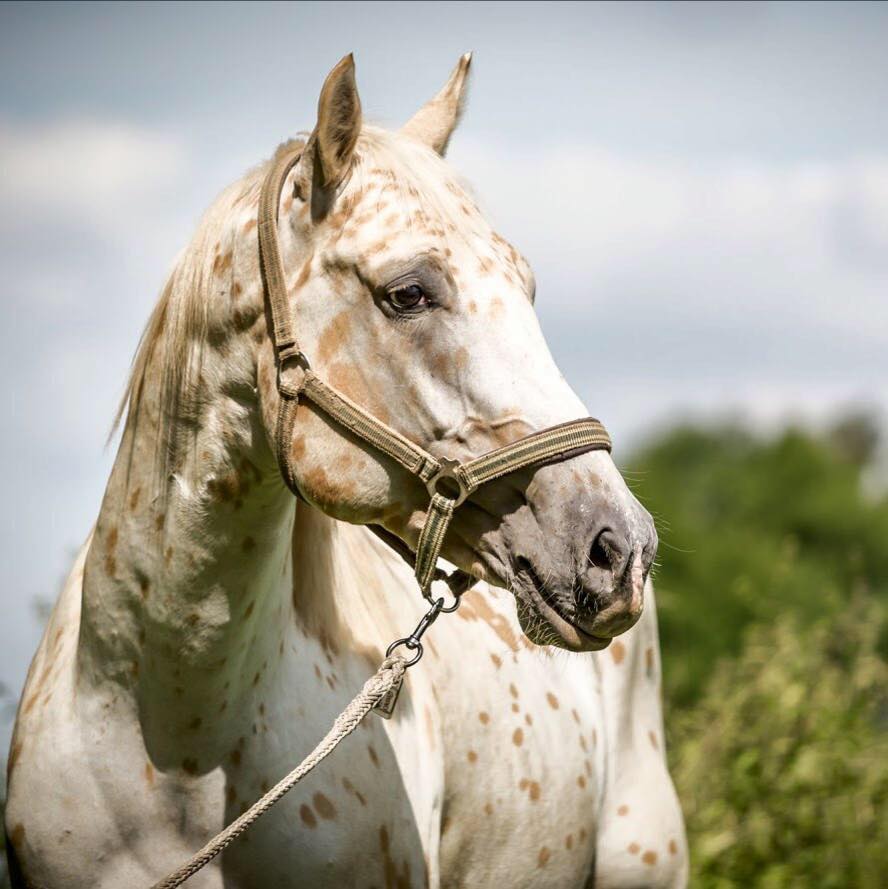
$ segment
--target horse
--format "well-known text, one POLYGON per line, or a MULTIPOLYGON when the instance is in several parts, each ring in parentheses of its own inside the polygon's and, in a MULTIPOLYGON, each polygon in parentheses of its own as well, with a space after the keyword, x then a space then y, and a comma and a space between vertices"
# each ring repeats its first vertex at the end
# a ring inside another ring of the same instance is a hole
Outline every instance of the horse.
MULTIPOLYGON (((278 372, 256 229, 261 187, 271 159, 226 189, 209 208, 170 274, 140 342, 118 418, 124 429, 98 517, 57 600, 28 673, 8 757, 7 837, 14 886, 69 889, 152 885, 247 808, 316 743, 396 639, 415 623, 422 604, 409 565, 373 529, 415 551, 429 496, 416 478, 306 400, 299 402, 284 447, 299 498, 288 491, 275 454, 278 372)), ((312 774, 189 883, 198 889, 265 887, 679 887, 687 884, 687 851, 681 812, 665 761, 658 634, 650 572, 658 543, 652 519, 630 492, 607 450, 595 450, 505 476, 473 493, 453 517, 441 555, 478 582, 426 636, 424 661, 410 672, 391 720, 370 717, 312 774)), ((277 150, 299 152, 278 199, 280 253, 289 311, 313 368, 354 403, 437 457, 465 460, 587 413, 556 367, 535 317, 535 279, 526 258, 491 226, 443 156, 464 108, 471 55, 464 55, 439 93, 396 132, 364 123, 351 55, 334 67, 322 86, 314 129, 277 150)))

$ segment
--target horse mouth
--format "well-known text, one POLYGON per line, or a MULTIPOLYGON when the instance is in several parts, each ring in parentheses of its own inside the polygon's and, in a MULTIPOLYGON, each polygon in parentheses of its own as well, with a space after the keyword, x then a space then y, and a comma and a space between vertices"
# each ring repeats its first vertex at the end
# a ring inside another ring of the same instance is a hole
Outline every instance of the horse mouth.
POLYGON ((572 651, 599 651, 604 649, 613 641, 611 637, 600 636, 590 633, 578 625, 561 611, 528 560, 520 559, 521 566, 518 575, 521 579, 520 590, 525 593, 533 608, 534 613, 532 617, 519 608, 519 618, 523 630, 530 640, 537 644, 553 644, 572 651), (532 618, 537 618, 542 624, 532 618))

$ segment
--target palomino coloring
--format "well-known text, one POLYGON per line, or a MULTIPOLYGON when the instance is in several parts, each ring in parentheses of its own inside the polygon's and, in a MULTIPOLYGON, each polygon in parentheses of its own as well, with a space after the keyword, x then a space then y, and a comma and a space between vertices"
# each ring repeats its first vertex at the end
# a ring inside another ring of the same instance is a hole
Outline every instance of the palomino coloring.
MULTIPOLYGON (((6 820, 15 885, 48 888, 147 886, 179 864, 301 759, 377 665, 388 643, 410 629, 423 609, 410 569, 363 525, 379 524, 415 549, 428 498, 421 483, 305 403, 299 406, 289 453, 302 499, 296 502, 283 484, 272 448, 278 394, 255 234, 262 166, 226 190, 206 214, 164 288, 134 361, 122 441, 97 521, 59 598, 29 673, 11 746, 6 820)), ((188 885, 208 887, 681 887, 688 877, 682 817, 664 761, 656 614, 648 573, 657 548, 653 523, 628 490, 607 452, 597 451, 500 480, 476 492, 453 519, 444 557, 483 580, 425 639, 427 655, 407 679, 393 720, 369 719, 334 755, 188 885)), ((363 124, 351 56, 334 67, 322 89, 315 127, 280 199, 281 247, 295 325, 318 371, 337 389, 434 455, 466 460, 532 432, 587 414, 552 362, 533 310, 535 283, 525 258, 491 228, 442 157, 462 109, 469 65, 466 55, 442 90, 397 134, 363 124)))

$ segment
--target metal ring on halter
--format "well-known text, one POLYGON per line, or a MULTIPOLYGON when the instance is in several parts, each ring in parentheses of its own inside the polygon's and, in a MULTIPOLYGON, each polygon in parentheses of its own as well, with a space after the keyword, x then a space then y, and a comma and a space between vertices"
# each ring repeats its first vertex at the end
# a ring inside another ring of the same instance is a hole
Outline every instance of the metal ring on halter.
POLYGON ((390 657, 395 649, 401 645, 405 645, 408 649, 415 650, 416 654, 409 660, 405 661, 405 668, 410 667, 418 662, 423 655, 423 647, 420 641, 413 643, 411 637, 406 637, 395 641, 386 649, 386 657, 390 657))
MULTIPOLYGON (((456 592, 450 587, 450 591, 454 598, 453 604, 444 607, 444 597, 433 597, 430 589, 421 592, 423 596, 431 605, 436 606, 438 613, 453 613, 459 608, 463 592, 456 592)), ((436 579, 441 579, 447 582, 447 578, 445 574, 444 577, 437 576, 436 579)))
POLYGON ((461 467, 459 462, 448 458, 441 458, 439 462, 440 468, 426 483, 430 496, 440 495, 454 501, 454 508, 462 504, 471 492, 458 472, 461 467), (438 489, 438 483, 444 480, 451 480, 458 487, 458 492, 454 498, 452 490, 438 489))
MULTIPOLYGON (((308 359, 304 352, 294 344, 280 349, 278 353, 277 370, 277 386, 280 392, 285 390, 285 383, 283 375, 291 364, 298 365, 303 372, 303 379, 306 372, 310 370, 310 367, 308 359)), ((292 392, 295 390, 286 390, 292 392)))

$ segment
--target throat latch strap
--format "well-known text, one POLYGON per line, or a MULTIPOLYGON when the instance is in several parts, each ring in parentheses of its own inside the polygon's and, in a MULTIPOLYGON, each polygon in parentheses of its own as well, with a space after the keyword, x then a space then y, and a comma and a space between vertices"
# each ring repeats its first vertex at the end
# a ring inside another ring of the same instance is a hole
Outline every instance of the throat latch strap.
MULTIPOLYGON (((260 256, 277 363, 280 404, 276 435, 276 450, 282 475, 291 490, 299 496, 291 453, 292 434, 299 398, 304 398, 363 441, 392 459, 428 486, 431 500, 418 540, 414 563, 415 575, 424 596, 431 600, 430 585, 441 573, 436 564, 454 511, 483 484, 522 469, 564 459, 593 450, 611 450, 611 441, 602 424, 594 418, 585 418, 544 429, 465 463, 437 458, 383 422, 314 374, 295 337, 278 241, 278 209, 284 182, 299 159, 303 146, 298 145, 276 157, 265 179, 259 201, 258 235, 260 256)), ((458 592, 468 588, 471 579, 462 571, 454 582, 451 575, 451 588, 458 592)))

